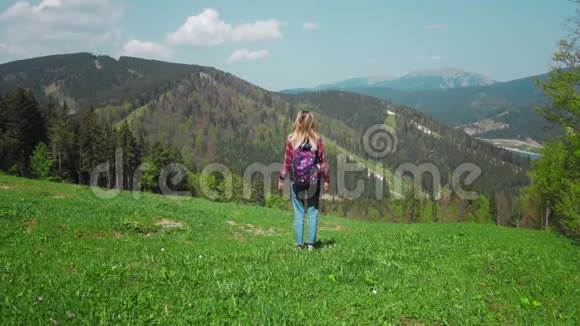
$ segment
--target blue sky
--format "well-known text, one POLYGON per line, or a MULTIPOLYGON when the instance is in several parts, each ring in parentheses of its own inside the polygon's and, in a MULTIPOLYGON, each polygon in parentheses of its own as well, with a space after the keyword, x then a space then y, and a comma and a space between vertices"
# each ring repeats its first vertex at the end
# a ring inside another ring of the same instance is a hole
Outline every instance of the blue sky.
POLYGON ((169 0, 165 1, 137 0, 116 1, 110 0, 30 0, 26 1, 0 0, 0 62, 57 53, 88 51, 112 56, 129 55, 186 63, 214 66, 269 89, 279 89, 310 86, 361 76, 399 76, 414 70, 450 67, 486 74, 497 80, 504 81, 546 72, 549 68, 551 55, 556 49, 557 41, 565 36, 564 22, 574 11, 577 5, 567 0, 522 0, 388 1, 383 0, 333 1, 302 0, 282 1, 169 0))

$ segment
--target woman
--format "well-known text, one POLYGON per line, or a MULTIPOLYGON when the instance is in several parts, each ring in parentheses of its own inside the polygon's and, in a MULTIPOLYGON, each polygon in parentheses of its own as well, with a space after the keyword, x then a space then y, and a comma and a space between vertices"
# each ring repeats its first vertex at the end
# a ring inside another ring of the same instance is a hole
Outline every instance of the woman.
POLYGON ((303 232, 305 211, 308 216, 308 250, 313 250, 316 241, 320 190, 320 173, 324 181, 324 191, 328 192, 330 183, 323 144, 321 139, 315 131, 315 122, 313 114, 308 111, 299 111, 294 124, 294 130, 288 137, 285 149, 285 157, 278 184, 278 189, 282 190, 284 186, 284 181, 289 171, 292 180, 291 195, 294 212, 294 218, 295 238, 298 249, 303 249, 303 232))

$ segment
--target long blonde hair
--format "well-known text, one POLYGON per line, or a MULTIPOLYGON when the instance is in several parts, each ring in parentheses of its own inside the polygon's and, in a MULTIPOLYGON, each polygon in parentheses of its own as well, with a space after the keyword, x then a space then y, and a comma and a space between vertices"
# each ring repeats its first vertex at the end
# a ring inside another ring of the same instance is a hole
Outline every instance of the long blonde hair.
POLYGON ((315 130, 316 125, 315 121, 314 116, 311 112, 307 111, 300 111, 297 115, 296 119, 294 123, 294 128, 293 132, 289 136, 289 140, 293 148, 296 149, 302 144, 307 142, 311 145, 313 150, 317 150, 317 144, 319 140, 319 137, 315 130))

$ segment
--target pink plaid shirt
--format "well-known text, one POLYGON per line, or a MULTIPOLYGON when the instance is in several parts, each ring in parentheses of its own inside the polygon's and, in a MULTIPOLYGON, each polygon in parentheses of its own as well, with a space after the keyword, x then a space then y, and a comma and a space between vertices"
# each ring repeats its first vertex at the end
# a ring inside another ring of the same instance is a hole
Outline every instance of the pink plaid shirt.
MULTIPOLYGON (((330 181, 326 160, 324 146, 320 138, 317 144, 318 158, 318 162, 320 165, 323 181, 329 183, 330 181)), ((291 168, 294 150, 290 141, 287 141, 285 148, 285 152, 284 163, 280 175, 281 179, 284 180, 291 168)))

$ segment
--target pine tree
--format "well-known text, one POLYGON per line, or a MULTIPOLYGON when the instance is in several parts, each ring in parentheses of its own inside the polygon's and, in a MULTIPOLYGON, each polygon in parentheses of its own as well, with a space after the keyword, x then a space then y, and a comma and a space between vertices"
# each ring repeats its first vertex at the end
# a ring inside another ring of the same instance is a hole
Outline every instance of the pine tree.
POLYGON ((123 176, 123 188, 128 189, 132 188, 132 179, 134 172, 141 163, 142 156, 141 149, 130 128, 126 120, 121 126, 118 132, 117 139, 117 146, 122 150, 123 156, 122 166, 123 176))
POLYGON ((143 182, 142 182, 144 189, 155 192, 159 192, 159 174, 163 165, 163 150, 162 146, 160 142, 155 142, 148 148, 147 155, 145 158, 145 162, 149 164, 149 169, 144 172, 143 177, 143 182))
POLYGON ((8 105, 4 97, 0 93, 0 169, 5 169, 9 167, 9 155, 13 148, 12 144, 13 140, 11 132, 14 128, 12 127, 14 124, 8 105))
POLYGON ((490 218, 497 224, 498 219, 498 215, 496 199, 497 193, 496 193, 489 197, 489 210, 490 218))
POLYGON ((439 218, 439 201, 433 199, 429 199, 424 203, 429 206, 428 207, 428 214, 431 222, 438 222, 439 218))
POLYGON ((415 223, 419 221, 420 210, 421 203, 414 185, 411 185, 405 193, 403 200, 403 218, 409 223, 415 223))
POLYGON ((58 116, 57 108, 55 106, 52 102, 49 102, 46 107, 42 113, 45 123, 47 130, 54 124, 58 116))
POLYGON ((72 119, 69 113, 69 109, 65 101, 61 110, 56 113, 53 122, 50 127, 50 138, 53 151, 53 156, 56 161, 57 176, 61 180, 66 180, 69 172, 70 172, 67 162, 72 154, 74 144, 75 136, 72 119))
POLYGON ((14 121, 15 125, 10 137, 12 141, 11 151, 17 161, 19 171, 22 176, 28 175, 28 169, 30 157, 38 143, 47 141, 47 135, 45 126, 45 122, 42 115, 38 104, 31 92, 19 88, 12 94, 8 98, 9 113, 15 117, 14 121))
POLYGON ((113 184, 113 180, 115 180, 115 167, 116 159, 115 154, 117 146, 117 133, 110 123, 104 122, 102 129, 102 133, 100 141, 99 151, 102 153, 101 156, 104 161, 109 164, 109 169, 107 175, 107 188, 112 188, 113 184))
POLYGON ((36 178, 45 180, 50 178, 51 172, 53 165, 53 160, 50 152, 45 144, 41 141, 36 147, 30 159, 30 168, 32 176, 36 178))
MULTIPOLYGON (((86 178, 82 177, 86 174, 89 176, 95 167, 99 158, 98 147, 99 149, 98 142, 95 140, 99 139, 101 130, 98 124, 98 118, 92 107, 83 117, 81 121, 78 139, 79 161, 79 183, 83 184, 86 178)), ((88 179, 86 179, 87 183, 88 179)))

